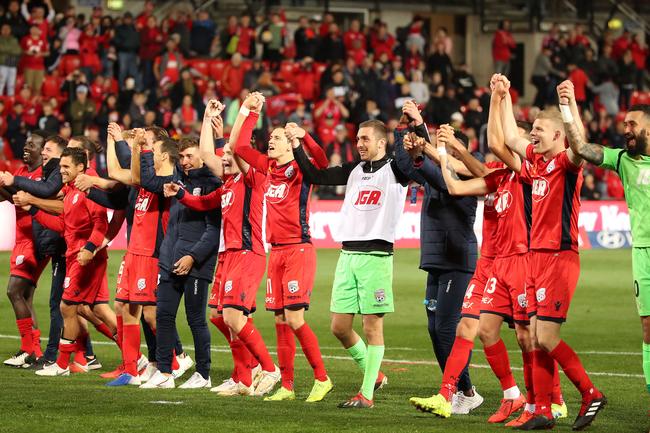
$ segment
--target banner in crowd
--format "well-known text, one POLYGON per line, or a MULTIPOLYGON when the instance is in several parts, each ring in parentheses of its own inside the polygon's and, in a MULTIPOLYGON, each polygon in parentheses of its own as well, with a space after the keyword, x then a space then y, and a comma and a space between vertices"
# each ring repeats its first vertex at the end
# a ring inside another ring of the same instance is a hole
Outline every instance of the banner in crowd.
MULTIPOLYGON (((629 216, 625 201, 590 201, 582 203, 579 219, 580 237, 580 245, 582 249, 601 248, 613 249, 630 247, 632 241, 631 237, 629 216)), ((314 200, 311 205, 310 225, 314 245, 318 248, 337 248, 341 246, 332 239, 332 228, 341 222, 339 212, 343 201, 335 200, 314 200)), ((396 248, 419 248, 421 199, 415 205, 407 202, 396 232, 396 248)), ((4 228, 0 233, 0 250, 11 250, 14 244, 15 230, 15 218, 14 207, 9 203, 3 201, 0 205, 0 227, 4 228)), ((124 226, 109 248, 116 249, 126 249, 126 231, 124 226)), ((476 218, 475 230, 479 243, 481 240, 482 210, 482 202, 479 202, 476 218)), ((354 224, 353 220, 348 222, 348 224, 354 224)))

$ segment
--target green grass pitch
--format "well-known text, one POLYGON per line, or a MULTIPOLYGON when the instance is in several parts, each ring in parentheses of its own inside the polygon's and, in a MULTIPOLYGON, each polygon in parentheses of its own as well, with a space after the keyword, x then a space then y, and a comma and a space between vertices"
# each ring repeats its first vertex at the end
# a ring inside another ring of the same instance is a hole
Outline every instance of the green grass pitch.
MULTIPOLYGON (((296 365, 296 388, 298 400, 291 402, 264 402, 257 398, 221 398, 205 390, 169 390, 109 389, 97 375, 118 364, 118 350, 92 329, 91 334, 104 370, 66 378, 39 378, 31 371, 23 371, 0 366, 0 432, 110 431, 115 432, 167 431, 262 432, 490 432, 503 431, 505 427, 488 425, 486 419, 498 406, 501 395, 497 380, 488 369, 479 342, 473 355, 471 377, 486 402, 470 415, 442 419, 415 411, 408 403, 408 397, 429 395, 440 383, 441 372, 435 364, 426 328, 425 310, 422 304, 425 274, 417 269, 418 250, 398 250, 395 256, 395 282, 396 313, 388 316, 385 322, 386 351, 383 369, 389 377, 389 385, 375 395, 375 409, 359 411, 345 411, 336 408, 336 404, 357 392, 361 382, 361 373, 329 331, 329 294, 338 251, 321 249, 318 253, 318 270, 312 303, 307 319, 319 337, 326 365, 335 387, 325 401, 317 404, 304 404, 313 380, 312 373, 298 346, 296 365)), ((582 275, 563 334, 567 342, 577 351, 595 383, 609 397, 609 404, 589 430, 597 432, 647 432, 650 426, 647 395, 641 369, 641 330, 633 299, 629 250, 616 251, 587 251, 582 254, 582 275)), ((13 312, 6 296, 0 300, 0 353, 4 359, 14 353, 19 346, 13 312)), ((215 386, 228 376, 232 367, 231 359, 221 335, 210 325, 212 337, 212 381, 215 386)), ((35 303, 44 336, 48 325, 48 302, 50 278, 46 270, 38 288, 35 303)), ((579 396, 566 377, 562 375, 562 383, 569 408, 569 419, 559 421, 556 431, 568 431, 579 407, 579 396)), ((512 332, 504 327, 503 334, 518 384, 523 390, 522 361, 512 332)), ((256 323, 274 355, 275 339, 272 316, 262 311, 256 315, 256 323)), ((193 340, 181 311, 177 324, 184 344, 191 349, 193 340)), ((10 254, 0 253, 0 285, 6 287, 10 254)), ((114 287, 120 252, 110 252, 109 286, 114 287)), ((258 291, 258 305, 263 305, 264 291, 258 291)))

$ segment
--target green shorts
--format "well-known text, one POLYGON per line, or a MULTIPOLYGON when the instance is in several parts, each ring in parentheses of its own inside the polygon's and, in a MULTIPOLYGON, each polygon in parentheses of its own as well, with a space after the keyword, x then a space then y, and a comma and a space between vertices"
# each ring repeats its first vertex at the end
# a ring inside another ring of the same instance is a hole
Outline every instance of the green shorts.
POLYGON ((634 281, 634 286, 635 296, 638 312, 640 316, 650 316, 650 248, 632 248, 632 269, 634 281))
POLYGON ((393 275, 393 255, 377 253, 361 253, 341 251, 335 273, 332 292, 330 311, 334 313, 365 314, 378 314, 394 312, 392 285, 393 275))

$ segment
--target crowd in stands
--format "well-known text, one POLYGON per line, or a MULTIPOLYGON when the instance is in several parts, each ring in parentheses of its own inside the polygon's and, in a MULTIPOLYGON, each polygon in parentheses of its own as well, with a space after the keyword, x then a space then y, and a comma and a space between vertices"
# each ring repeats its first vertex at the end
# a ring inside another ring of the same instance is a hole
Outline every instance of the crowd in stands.
MULTIPOLYGON (((0 166, 13 167, 21 157, 28 132, 38 128, 67 137, 84 133, 101 145, 105 141, 107 123, 118 122, 125 128, 161 125, 175 137, 197 133, 207 100, 217 97, 226 103, 224 118, 226 134, 234 122, 241 102, 250 91, 260 91, 267 99, 266 114, 255 132, 257 146, 263 148, 269 128, 290 121, 303 125, 315 135, 334 165, 355 159, 354 125, 369 119, 379 119, 395 127, 404 101, 415 98, 431 128, 449 122, 463 134, 472 150, 487 152, 485 133, 489 100, 485 83, 478 83, 467 66, 452 59, 453 39, 443 26, 430 35, 424 19, 418 16, 394 30, 378 19, 366 26, 354 19, 343 29, 331 14, 300 18, 295 30, 290 31, 283 11, 229 17, 221 29, 207 11, 189 11, 179 7, 162 19, 156 15, 154 2, 146 1, 144 10, 136 16, 128 12, 113 17, 96 6, 89 17, 77 13, 74 7, 55 12, 50 0, 12 1, 0 15, 0 166)), ((576 85, 576 96, 585 113, 590 141, 623 148, 622 113, 631 103, 643 101, 648 68, 648 49, 627 29, 619 36, 606 32, 597 41, 589 38, 580 24, 568 30, 555 25, 545 37, 530 78, 537 91, 532 107, 516 104, 517 118, 531 121, 542 106, 557 103, 555 85, 569 77, 576 85)), ((589 166, 582 196, 589 199, 622 198, 623 192, 618 178, 589 166)), ((508 74, 516 42, 506 20, 493 37, 494 70, 508 74)), ((323 190, 321 196, 337 196, 341 191, 323 190)), ((102 153, 98 154, 98 169, 102 170, 102 153)))

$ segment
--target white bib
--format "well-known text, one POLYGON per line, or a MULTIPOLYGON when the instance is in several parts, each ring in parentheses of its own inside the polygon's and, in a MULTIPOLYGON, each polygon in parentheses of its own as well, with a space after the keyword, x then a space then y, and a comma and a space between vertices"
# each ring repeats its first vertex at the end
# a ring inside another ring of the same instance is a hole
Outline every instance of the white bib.
POLYGON ((344 201, 340 214, 340 220, 333 231, 333 237, 336 242, 353 241, 362 241, 379 239, 394 243, 396 227, 404 208, 407 188, 399 184, 391 168, 390 163, 386 164, 375 173, 364 173, 362 167, 364 163, 360 163, 353 170, 348 179, 344 201))

